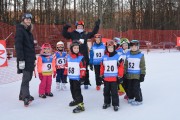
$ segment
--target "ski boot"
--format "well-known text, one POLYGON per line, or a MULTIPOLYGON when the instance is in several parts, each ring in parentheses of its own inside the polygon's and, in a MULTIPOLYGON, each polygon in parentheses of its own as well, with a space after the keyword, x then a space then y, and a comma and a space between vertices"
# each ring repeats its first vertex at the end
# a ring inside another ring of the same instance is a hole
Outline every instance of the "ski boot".
POLYGON ((40 96, 39 94, 39 97, 45 99, 46 97, 46 95, 45 94, 41 94, 40 96))
POLYGON ((60 88, 60 83, 58 82, 56 82, 56 88, 59 92, 60 88))
POLYGON ((74 109, 73 108, 73 113, 79 113, 85 111, 84 104, 85 103, 79 103, 77 107, 74 109))
POLYGON ((51 93, 47 93, 44 95, 51 97, 53 97, 53 93, 49 92, 51 93))
POLYGON ((103 104, 103 109, 108 109, 106 108, 110 107, 110 104, 103 104))
POLYGON ((62 83, 61 88, 61 90, 65 91, 67 89, 66 84, 67 83, 62 83))
POLYGON ((27 107, 28 107, 31 102, 29 98, 24 98, 23 102, 24 100, 24 106, 27 107))
POLYGON ((69 104, 69 106, 75 106, 79 104, 75 101, 71 101, 69 104))
POLYGON ((130 104, 136 100, 133 99, 128 99, 128 103, 130 104))
POLYGON ((142 105, 142 102, 134 101, 130 103, 132 104, 130 105, 137 106, 142 105))
POLYGON ((101 88, 101 86, 96 86, 96 90, 99 91, 101 88))
MULTIPOLYGON (((30 101, 33 101, 34 99, 34 97, 30 95, 29 98, 30 101)), ((20 102, 21 101, 23 101, 23 99, 21 95, 19 97, 20 102)))
POLYGON ((120 106, 114 106, 114 111, 118 111, 119 107, 120 106))
POLYGON ((88 89, 88 85, 84 85, 84 89, 88 89))

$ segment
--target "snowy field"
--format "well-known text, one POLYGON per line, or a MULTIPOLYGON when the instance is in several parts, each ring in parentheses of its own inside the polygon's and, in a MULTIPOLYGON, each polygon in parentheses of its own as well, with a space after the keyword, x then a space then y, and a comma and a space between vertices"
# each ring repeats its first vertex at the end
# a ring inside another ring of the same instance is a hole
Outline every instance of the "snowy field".
MULTIPOLYGON (((80 113, 76 114, 72 113, 73 107, 68 106, 69 102, 72 100, 68 83, 68 90, 64 91, 56 91, 55 86, 55 78, 53 81, 52 90, 54 97, 50 98, 42 99, 38 97, 38 86, 40 82, 38 79, 33 77, 32 81, 30 83, 30 87, 31 95, 35 97, 35 100, 31 103, 29 107, 24 107, 23 102, 18 100, 19 90, 21 82, 19 76, 15 75, 16 71, 15 69, 14 72, 15 73, 9 72, 13 68, 4 68, 3 72, 2 71, 3 68, 0 68, 0 84, 0 120, 64 120, 180 120, 180 101, 180 77, 180 64, 179 66, 180 58, 180 52, 175 50, 167 51, 169 50, 163 51, 152 50, 150 53, 144 52, 146 61, 147 73, 145 80, 141 85, 143 97, 144 98, 143 105, 139 106, 132 106, 125 101, 120 95, 120 108, 118 112, 114 112, 113 107, 106 109, 107 110, 102 109, 103 101, 103 93, 102 88, 100 91, 96 91, 95 88, 94 72, 90 71, 90 78, 92 86, 88 90, 84 90, 82 85, 82 91, 84 98, 85 108, 85 112, 80 113), (5 80, 2 80, 2 74, 7 73, 7 78, 8 79, 14 78, 18 80, 14 82, 6 84, 5 80), (9 75, 11 78, 8 77, 9 75)), ((15 62, 11 64, 12 66, 16 66, 15 62)))

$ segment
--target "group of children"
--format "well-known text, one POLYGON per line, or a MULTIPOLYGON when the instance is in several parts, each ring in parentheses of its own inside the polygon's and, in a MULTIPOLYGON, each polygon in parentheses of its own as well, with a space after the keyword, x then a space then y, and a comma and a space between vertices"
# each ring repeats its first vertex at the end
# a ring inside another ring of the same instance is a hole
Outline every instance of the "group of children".
POLYGON ((67 77, 68 75, 70 85, 70 89, 73 100, 69 104, 69 106, 77 106, 73 111, 73 113, 78 113, 84 111, 85 109, 83 101, 83 97, 81 91, 81 86, 84 81, 86 73, 86 62, 89 62, 90 66, 89 66, 92 71, 94 70, 95 74, 96 86, 96 90, 100 90, 103 83, 104 85, 103 93, 104 97, 104 103, 102 107, 104 110, 111 106, 111 100, 114 111, 118 111, 119 107, 119 97, 118 93, 122 94, 123 90, 126 94, 125 97, 128 101, 129 104, 136 105, 141 105, 143 100, 142 99, 142 95, 140 86, 140 82, 143 82, 146 72, 145 61, 143 53, 140 52, 139 47, 139 40, 132 40, 131 42, 126 38, 115 38, 112 40, 108 40, 104 45, 102 42, 102 34, 95 34, 93 44, 90 50, 90 61, 85 61, 84 57, 80 53, 79 49, 80 45, 78 41, 71 43, 70 48, 70 52, 68 55, 64 50, 64 43, 61 41, 57 43, 56 47, 57 51, 52 56, 52 50, 51 45, 47 43, 42 46, 41 52, 37 60, 37 68, 39 75, 41 81, 39 87, 39 97, 44 98, 48 96, 52 97, 54 95, 51 93, 52 75, 55 79, 56 76, 56 87, 59 91, 60 89, 64 90, 66 89, 67 77))

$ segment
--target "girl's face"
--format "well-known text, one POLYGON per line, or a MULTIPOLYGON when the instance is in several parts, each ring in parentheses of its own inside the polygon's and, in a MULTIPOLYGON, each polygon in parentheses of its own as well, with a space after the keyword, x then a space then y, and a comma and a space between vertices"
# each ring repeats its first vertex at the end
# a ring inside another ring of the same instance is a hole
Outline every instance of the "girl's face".
POLYGON ((96 43, 99 44, 101 42, 100 38, 95 38, 96 43))
POLYGON ((138 50, 138 46, 134 45, 130 47, 132 51, 137 51, 138 50))
POLYGON ((128 45, 129 44, 125 43, 123 45, 122 43, 122 47, 124 50, 128 49, 128 45))
POLYGON ((73 48, 73 52, 76 54, 79 53, 79 46, 74 46, 73 48))
POLYGON ((45 54, 49 54, 50 52, 50 48, 44 48, 44 52, 45 54))
POLYGON ((57 45, 56 49, 57 47, 57 50, 63 50, 64 48, 65 47, 61 44, 57 45))
POLYGON ((110 53, 114 51, 114 46, 108 46, 107 49, 109 53, 110 51, 110 53))
POLYGON ((24 22, 27 26, 30 26, 31 24, 31 19, 30 18, 26 18, 25 17, 24 22))

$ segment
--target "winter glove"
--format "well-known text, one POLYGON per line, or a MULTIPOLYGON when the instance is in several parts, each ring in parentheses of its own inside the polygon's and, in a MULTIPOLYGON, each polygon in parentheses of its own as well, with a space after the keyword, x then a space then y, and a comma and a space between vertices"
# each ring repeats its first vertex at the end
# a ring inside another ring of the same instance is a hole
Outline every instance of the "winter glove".
POLYGON ((19 65, 18 66, 20 70, 23 70, 25 67, 25 61, 19 61, 19 65))
POLYGON ((54 79, 56 76, 56 71, 54 71, 53 76, 54 79))
POLYGON ((144 82, 144 78, 145 76, 146 75, 142 74, 140 76, 140 82, 144 82))
POLYGON ((84 78, 80 78, 79 82, 80 82, 81 85, 83 85, 85 81, 85 79, 84 78))
POLYGON ((96 26, 99 26, 100 24, 100 19, 98 19, 95 23, 96 26))
POLYGON ((93 66, 94 65, 90 64, 90 70, 93 71, 93 66))
POLYGON ((43 77, 42 73, 39 73, 39 78, 41 81, 43 77))
POLYGON ((123 82, 123 77, 119 77, 118 75, 117 80, 118 84, 122 84, 123 82))

